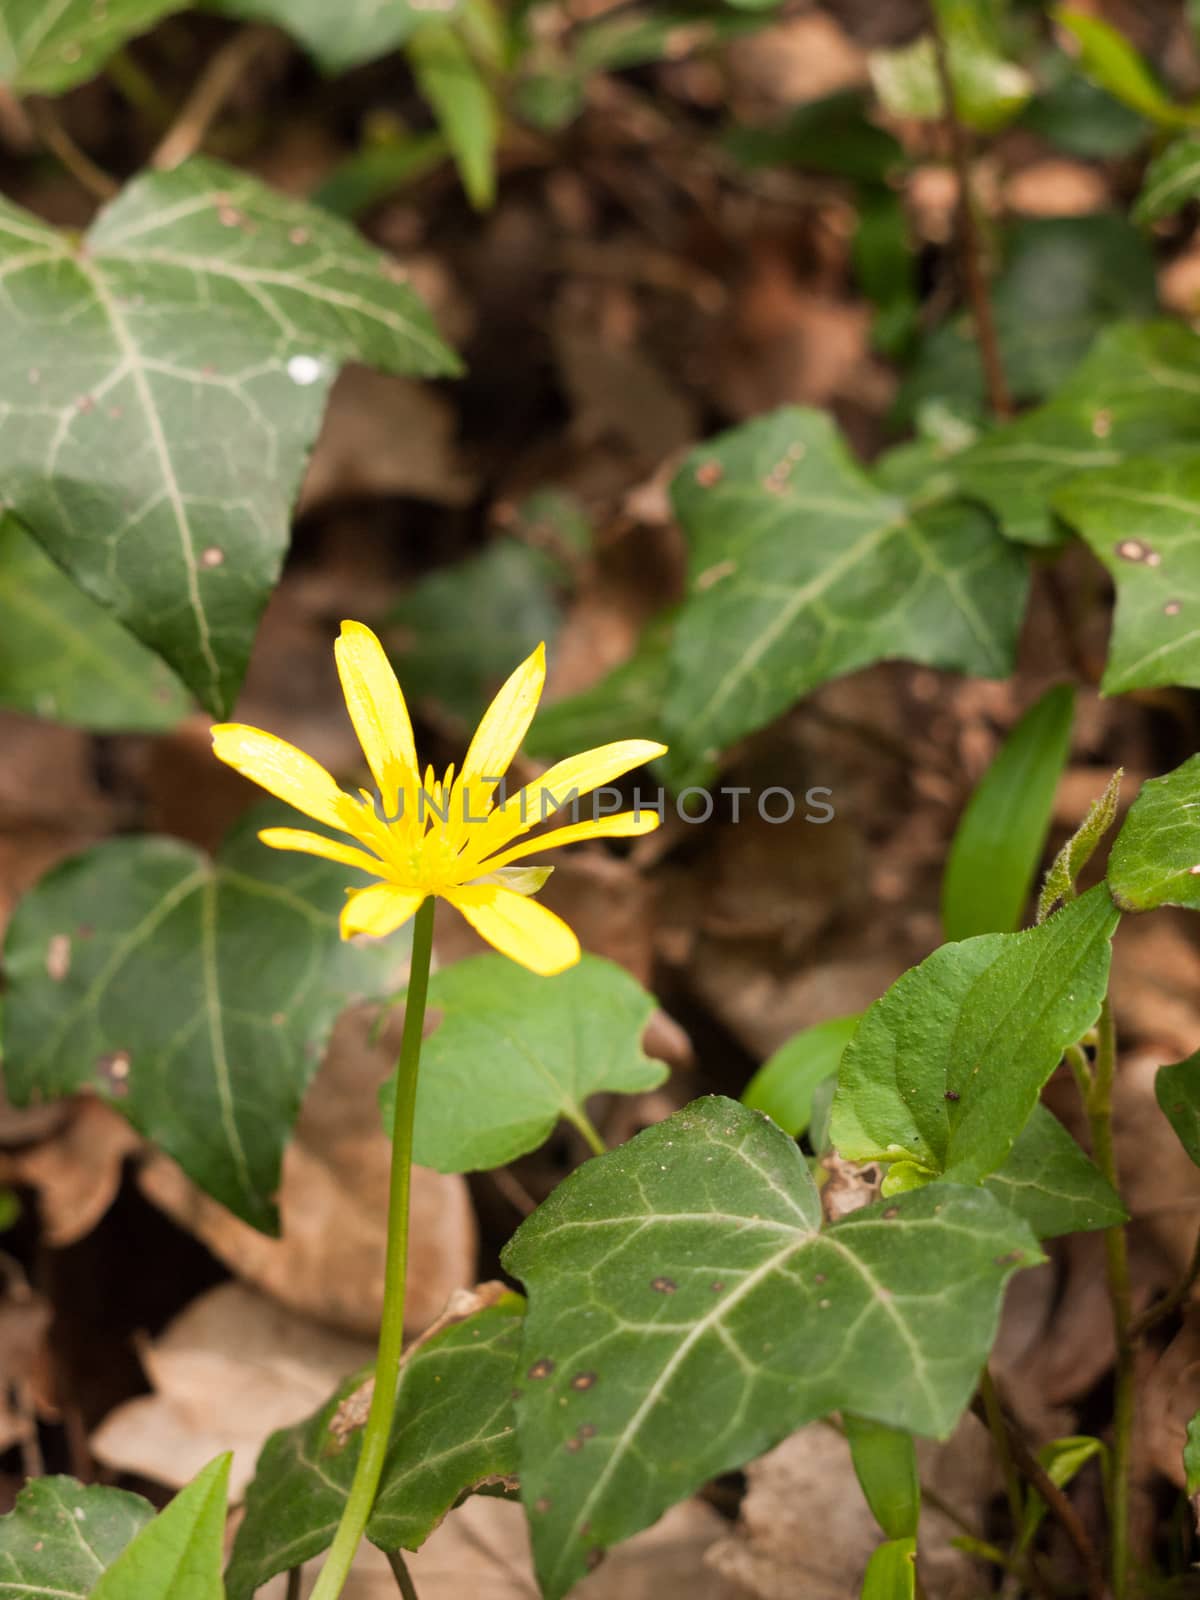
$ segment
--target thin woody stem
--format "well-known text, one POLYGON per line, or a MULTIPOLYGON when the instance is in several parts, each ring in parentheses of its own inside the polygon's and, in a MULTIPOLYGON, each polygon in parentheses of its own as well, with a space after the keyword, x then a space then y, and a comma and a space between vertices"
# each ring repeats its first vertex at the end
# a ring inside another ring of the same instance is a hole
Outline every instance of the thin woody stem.
POLYGON ((274 35, 268 27, 252 27, 241 30, 215 54, 151 158, 151 166, 170 171, 196 152, 249 64, 274 35))
POLYGON ((1128 1337, 1131 1342, 1137 1341, 1177 1309, 1188 1296, 1192 1288, 1200 1278, 1200 1237, 1198 1235, 1189 1266, 1183 1277, 1168 1294, 1131 1321, 1128 1328, 1128 1337))
POLYGON ((30 123, 41 142, 88 192, 101 201, 111 200, 120 191, 117 182, 91 159, 75 142, 59 118, 57 112, 49 101, 34 97, 25 103, 30 123))

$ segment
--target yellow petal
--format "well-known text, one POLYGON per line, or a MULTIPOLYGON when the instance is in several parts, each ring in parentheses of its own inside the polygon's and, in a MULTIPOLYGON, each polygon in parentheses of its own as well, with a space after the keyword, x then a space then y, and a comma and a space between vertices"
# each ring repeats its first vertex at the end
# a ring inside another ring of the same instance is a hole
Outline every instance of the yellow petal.
POLYGON ((469 747, 455 790, 454 805, 449 815, 457 822, 466 814, 461 796, 465 796, 471 814, 479 816, 487 809, 495 784, 507 770, 520 747, 537 707, 545 679, 545 646, 540 645, 510 676, 484 714, 469 747))
POLYGON ((273 795, 313 818, 346 831, 352 831, 357 804, 341 790, 330 774, 313 759, 285 741, 267 732, 241 724, 218 724, 211 729, 214 752, 219 759, 273 795))
POLYGON ((364 870, 378 877, 384 869, 381 861, 364 851, 331 839, 326 836, 302 830, 287 828, 267 828, 257 834, 261 842, 273 848, 310 854, 364 870))
POLYGON ((376 635, 364 624, 344 620, 335 648, 335 657, 345 700, 355 731, 388 813, 395 812, 397 794, 405 784, 416 785, 417 761, 411 722, 398 680, 376 635))
POLYGON ((552 830, 533 839, 525 840, 494 857, 480 863, 481 871, 492 872, 526 856, 583 840, 608 837, 627 837, 645 835, 659 826, 660 818, 657 812, 646 809, 636 812, 630 811, 592 820, 587 820, 552 830))
POLYGON ((580 948, 575 934, 560 918, 536 901, 496 885, 480 884, 462 886, 446 891, 444 897, 455 906, 480 935, 502 953, 537 974, 547 976, 560 972, 580 960, 580 948))
MULTIPOLYGON (((473 858, 480 859, 545 820, 574 795, 582 796, 666 752, 666 745, 644 740, 624 740, 599 747, 568 758, 551 767, 542 777, 508 798, 485 822, 472 826, 467 832, 467 851, 473 858)), ((473 806, 472 815, 482 814, 473 806)))
POLYGON ((424 891, 403 889, 394 885, 380 883, 351 895, 341 913, 340 928, 342 938, 347 939, 359 933, 382 937, 396 930, 414 914, 426 897, 424 891))

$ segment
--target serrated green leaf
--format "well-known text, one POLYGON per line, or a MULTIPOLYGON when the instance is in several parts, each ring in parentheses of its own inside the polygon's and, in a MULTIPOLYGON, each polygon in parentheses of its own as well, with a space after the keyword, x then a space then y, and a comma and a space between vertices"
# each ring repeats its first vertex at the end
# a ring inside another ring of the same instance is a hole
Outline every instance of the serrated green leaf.
MULTIPOLYGON (((1029 219, 1013 228, 1005 243, 1005 264, 991 288, 992 303, 1002 362, 1011 394, 1021 403, 1043 400, 1067 378, 1101 332, 1119 318, 1152 317, 1157 307, 1155 264, 1148 242, 1121 214, 1100 213, 1088 216, 1029 219)), ((929 334, 895 404, 898 418, 909 421, 921 406, 935 400, 981 419, 987 414, 986 387, 970 312, 964 311, 929 334)))
POLYGON ((1200 755, 1196 755, 1168 774, 1144 783, 1118 834, 1109 859, 1107 881, 1114 900, 1123 911, 1142 912, 1170 904, 1200 911, 1200 755))
POLYGON ((836 1074, 843 1052, 861 1020, 861 1013, 832 1019, 802 1030, 787 1041, 759 1068, 741 1096, 744 1106, 767 1113, 789 1136, 798 1137, 806 1131, 812 1114, 813 1096, 817 1086, 836 1074))
POLYGON ((409 590, 389 615, 402 632, 397 668, 409 700, 433 700, 472 728, 516 661, 525 659, 540 641, 552 643, 562 622, 561 567, 547 553, 512 539, 501 538, 477 555, 427 575, 409 590))
MULTIPOLYGON (((509 1477, 517 1470, 512 1398, 524 1303, 519 1295, 503 1291, 491 1306, 455 1321, 422 1342, 404 1359, 389 1449, 367 1535, 384 1550, 417 1549, 460 1497, 476 1487, 509 1477)), ((272 1434, 260 1455, 226 1577, 228 1600, 248 1600, 270 1577, 313 1558, 329 1546, 347 1497, 361 1447, 361 1427, 344 1427, 341 1410, 349 1396, 361 1388, 362 1374, 347 1379, 330 1400, 306 1421, 272 1434)))
POLYGON ((897 1162, 896 1177, 921 1181, 945 1172, 958 1182, 978 1182, 1002 1166, 1064 1051, 1095 1023, 1106 991, 1113 933, 1119 916, 1102 884, 1035 929, 987 935, 943 946, 903 976, 868 1011, 842 1059, 830 1130, 835 1147, 849 1160, 897 1162))
POLYGON ((1179 1062, 1162 1066, 1156 1074, 1155 1093, 1159 1105, 1193 1163, 1200 1167, 1200 1051, 1179 1062))
POLYGON ((1188 202, 1200 196, 1200 136, 1186 135, 1174 141, 1156 155, 1147 167, 1142 188, 1133 211, 1134 220, 1144 224, 1152 223, 1172 214, 1188 202))
POLYGON ((807 1421, 839 1408, 919 1433, 946 1436, 968 1400, 995 1330, 1003 1285, 1013 1270, 1041 1259, 1029 1231, 985 1192, 943 1185, 862 1210, 822 1232, 819 1199, 802 1152, 770 1119, 721 1097, 704 1098, 574 1172, 520 1228, 503 1255, 506 1268, 525 1281, 529 1295, 517 1408, 521 1482, 544 1600, 559 1600, 597 1555, 651 1522, 709 1478, 757 1456, 807 1421))
POLYGON ((540 711, 523 746, 530 755, 543 759, 561 758, 580 750, 631 737, 658 737, 662 722, 662 709, 667 687, 673 617, 652 622, 643 633, 632 657, 611 671, 593 687, 556 702, 540 711))
POLYGON ((413 33, 408 44, 409 61, 420 92, 434 110, 439 128, 451 149, 467 196, 475 208, 486 209, 494 200, 496 180, 496 150, 500 126, 499 108, 493 90, 455 28, 440 23, 426 25, 413 33))
POLYGON ((64 1597, 87 1597, 104 1571, 154 1515, 153 1507, 139 1495, 107 1486, 84 1485, 64 1475, 30 1479, 18 1493, 13 1511, 0 1518, 0 1600, 60 1600, 64 1597))
POLYGON ((950 849, 942 887, 942 921, 946 940, 957 941, 987 932, 1009 932, 1019 926, 1049 832, 1055 793, 1069 753, 1074 709, 1074 691, 1071 685, 1059 685, 1046 692, 1017 722, 978 785, 960 819, 950 849))
POLYGON ((1100 18, 1059 5, 1053 12, 1055 21, 1069 32, 1079 44, 1082 69, 1107 91, 1135 111, 1162 127, 1179 127, 1197 121, 1197 111, 1174 103, 1155 78, 1147 64, 1121 32, 1100 18))
POLYGON ((143 1528, 107 1568, 91 1592, 90 1600, 201 1600, 225 1600, 221 1574, 229 1472, 232 1452, 219 1456, 182 1488, 163 1511, 143 1528))
POLYGON ((1134 459, 1119 466, 1074 477, 1054 491, 1054 509, 1080 534, 1112 576, 1117 592, 1117 606, 1102 687, 1109 694, 1162 685, 1200 686, 1200 633, 1196 627, 1200 606, 1200 546, 1196 538, 1196 521, 1200 513, 1200 452, 1191 451, 1134 459))
MULTIPOLYGON (((560 1120, 581 1124, 587 1097, 602 1092, 640 1092, 659 1085, 668 1069, 644 1055, 640 1040, 656 1004, 653 997, 615 963, 585 954, 576 966, 552 978, 537 977, 496 954, 463 959, 431 977, 428 1004, 442 1019, 423 1045, 413 1149, 417 1162, 447 1173, 496 1168, 543 1144, 560 1120)), ((394 1080, 380 1092, 385 1121, 390 1126, 394 1096, 394 1080)))
MULTIPOLYGON (((333 6, 326 0, 203 0, 205 8, 250 20, 276 24, 294 37, 309 53, 325 73, 333 75, 384 55, 404 45, 418 27, 429 23, 432 7, 417 0, 344 0, 333 6)), ((461 12, 463 0, 437 0, 436 15, 440 23, 461 12)))
POLYGON ((9 340, 0 388, 0 468, 7 503, 60 566, 173 668, 214 714, 225 714, 241 681, 256 627, 287 550, 290 510, 337 366, 354 358, 393 372, 446 373, 456 366, 417 298, 386 261, 335 217, 271 191, 246 174, 204 159, 140 177, 101 213, 80 243, 6 202, 0 205, 0 287, 8 317, 9 340))
POLYGON ((911 1537, 886 1541, 877 1547, 870 1557, 860 1593, 860 1600, 912 1600, 916 1592, 916 1539, 911 1537))
POLYGON ((882 659, 898 657, 988 676, 1009 672, 1028 585, 1027 567, 985 516, 960 503, 909 513, 902 501, 877 489, 854 461, 827 414, 788 406, 718 437, 689 456, 672 485, 673 502, 689 544, 689 595, 678 615, 671 651, 671 681, 663 711, 671 770, 681 784, 699 778, 727 745, 771 720, 820 683, 882 659))
POLYGON ((184 0, 109 0, 101 6, 92 0, 4 0, 0 8, 0 80, 19 93, 58 94, 95 75, 124 41, 152 27, 163 15, 183 8, 184 0))
POLYGON ((257 827, 295 814, 274 804, 258 808, 232 831, 214 860, 182 842, 154 836, 111 840, 56 866, 21 900, 10 923, 4 950, 7 988, 2 1016, 5 1082, 14 1103, 67 1094, 87 1085, 110 1100, 145 1135, 175 1159, 195 1182, 252 1225, 268 1232, 278 1227, 275 1202, 282 1150, 336 1014, 352 1000, 394 988, 408 949, 403 937, 360 947, 340 941, 337 922, 350 869, 315 858, 269 850, 256 837, 257 827))
POLYGON ((842 1419, 855 1472, 873 1516, 890 1540, 915 1536, 920 1518, 921 1494, 914 1442, 911 1434, 846 1412, 842 1419))
POLYGON ((1047 1106, 1037 1103, 1002 1166, 983 1182, 985 1187, 1028 1224, 1036 1237, 1043 1239, 1119 1225, 1129 1219, 1118 1195, 1047 1106))
POLYGON ((1051 515, 1051 497, 1058 486, 1078 473, 1116 465, 1128 457, 1176 444, 1193 444, 1200 429, 1200 337, 1179 323, 1116 326, 1101 334, 1087 357, 1048 403, 986 435, 947 464, 961 492, 990 506, 1009 537, 1027 544, 1051 545, 1062 536, 1051 515))
POLYGON ((1083 821, 1061 848, 1046 876, 1039 898, 1036 917, 1036 923, 1043 923, 1059 901, 1073 898, 1077 880, 1116 818, 1123 769, 1119 768, 1113 775, 1102 794, 1091 803, 1083 821))
POLYGON ((174 726, 189 710, 190 698, 164 664, 73 583, 38 546, 13 517, 0 517, 0 705, 99 731, 160 731, 174 726))

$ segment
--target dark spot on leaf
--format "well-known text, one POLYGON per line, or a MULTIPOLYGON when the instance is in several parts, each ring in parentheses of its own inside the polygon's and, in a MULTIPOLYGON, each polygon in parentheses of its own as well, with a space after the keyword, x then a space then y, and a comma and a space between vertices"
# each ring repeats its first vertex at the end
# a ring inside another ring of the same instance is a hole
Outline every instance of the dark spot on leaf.
POLYGON ((584 1371, 576 1374, 570 1381, 571 1388, 578 1391, 588 1390, 594 1386, 597 1380, 597 1373, 590 1371, 584 1371))
POLYGON ((529 1369, 527 1374, 530 1379, 539 1380, 549 1377, 555 1370, 556 1363, 548 1357, 537 1360, 529 1369))
POLYGON ((891 1220, 899 1215, 899 1206, 889 1206, 883 1211, 882 1215, 885 1220, 891 1220))
POLYGON ((577 1453, 582 1450, 583 1441, 577 1437, 571 1437, 566 1440, 565 1445, 566 1450, 570 1453, 577 1453))
POLYGON ((944 1094, 944 1100, 951 1102, 958 1102, 961 1097, 959 1091, 950 1090, 946 1090, 944 1094))
POLYGON ((581 1537, 587 1537, 591 1531, 591 1525, 590 1521, 584 1521, 579 1526, 579 1533, 581 1537))
POLYGON ((93 925, 86 923, 78 925, 77 932, 77 937, 84 940, 92 938, 95 932, 93 925))
POLYGON ((720 1281, 714 1281, 711 1285, 712 1292, 719 1294, 723 1292, 725 1285, 720 1281))
POLYGON ((547 1496, 542 1496, 537 1499, 534 1504, 534 1511, 543 1514, 550 1510, 551 1506, 551 1501, 547 1496))
POLYGON ((594 1570, 600 1565, 604 1558, 605 1552, 601 1547, 594 1547, 587 1552, 585 1559, 585 1564, 589 1572, 594 1570))
POLYGON ((664 1276, 658 1276, 651 1280, 650 1286, 654 1291, 665 1294, 673 1294, 677 1289, 677 1284, 669 1278, 664 1276))
POLYGON ((1019 1264, 1024 1260, 1023 1252, 1018 1248, 994 1258, 994 1264, 999 1267, 1019 1264))
POLYGON ((583 1423, 578 1430, 578 1437, 582 1440, 590 1439, 596 1436, 597 1430, 596 1425, 589 1423, 583 1423))
POLYGON ((1182 608, 1182 603, 1178 600, 1173 599, 1165 603, 1163 607, 1163 613, 1171 618, 1179 614, 1182 608))
POLYGON ((720 463, 714 460, 703 462, 696 470, 695 477, 698 484, 705 488, 711 487, 720 481, 723 475, 723 469, 720 463))
POLYGON ((814 1282, 819 1285, 826 1283, 826 1274, 822 1273, 816 1273, 814 1276, 814 1282))

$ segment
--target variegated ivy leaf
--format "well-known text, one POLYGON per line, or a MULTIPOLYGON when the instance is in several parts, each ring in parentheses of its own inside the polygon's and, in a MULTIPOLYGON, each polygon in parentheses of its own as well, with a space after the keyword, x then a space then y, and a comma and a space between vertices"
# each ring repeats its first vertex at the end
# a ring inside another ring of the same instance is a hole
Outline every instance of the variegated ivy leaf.
POLYGON ((517 1423, 521 1483, 544 1600, 559 1600, 606 1549, 644 1527, 711 1477, 757 1456, 804 1423, 839 1408, 916 1433, 946 1436, 968 1401, 993 1338, 1004 1284, 1014 1271, 1042 1259, 1025 1224, 984 1191, 940 1184, 861 1211, 824 1229, 817 1190, 799 1147, 768 1118, 724 1098, 704 1098, 574 1172, 520 1228, 504 1255, 505 1266, 526 1283, 529 1299, 518 1384, 517 1423))
POLYGON ((258 619, 283 563, 292 504, 337 366, 355 358, 394 372, 446 373, 457 365, 397 268, 340 222, 215 162, 197 158, 174 170, 141 176, 101 213, 83 239, 72 239, 11 204, 0 202, 0 306, 9 332, 0 387, 0 475, 7 503, 61 567, 164 659, 216 715, 226 713, 242 678, 258 619))
POLYGON ((0 1518, 0 1600, 86 1600, 107 1567, 154 1516, 153 1507, 140 1496, 113 1487, 82 1484, 67 1476, 32 1478, 19 1493, 13 1510, 0 1518))
POLYGON ((678 615, 670 650, 671 674, 663 714, 671 770, 681 784, 698 781, 723 748, 786 710, 796 699, 827 680, 879 660, 899 657, 989 677, 1009 672, 1028 585, 1027 564, 978 509, 959 502, 910 511, 903 500, 877 488, 857 466, 827 415, 790 406, 724 434, 689 457, 671 487, 674 505, 689 542, 689 594, 678 615))
POLYGON ((130 38, 152 27, 163 15, 183 8, 183 0, 30 0, 4 0, 0 7, 0 80, 20 93, 58 94, 98 73, 110 55, 130 38))
POLYGON ((205 0, 206 8, 230 15, 276 24, 292 35, 328 74, 338 73, 397 49, 421 23, 447 20, 462 10, 463 0, 342 0, 335 5, 326 0, 205 0))

